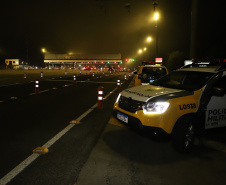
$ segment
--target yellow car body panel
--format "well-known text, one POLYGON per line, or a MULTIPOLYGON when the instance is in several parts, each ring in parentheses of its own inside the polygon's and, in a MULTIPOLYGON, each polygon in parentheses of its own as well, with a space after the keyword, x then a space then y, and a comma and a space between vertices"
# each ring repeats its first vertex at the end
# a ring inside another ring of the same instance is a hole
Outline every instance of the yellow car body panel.
POLYGON ((170 104, 166 112, 159 114, 144 114, 142 109, 133 113, 124 110, 119 107, 118 102, 117 101, 114 105, 114 109, 115 109, 125 114, 133 117, 139 119, 142 125, 145 126, 152 127, 156 127, 161 129, 165 131, 166 133, 171 134, 174 126, 178 119, 182 116, 187 114, 196 112, 198 108, 199 104, 199 98, 202 91, 198 90, 199 91, 195 91, 193 95, 170 99, 168 101, 170 104))

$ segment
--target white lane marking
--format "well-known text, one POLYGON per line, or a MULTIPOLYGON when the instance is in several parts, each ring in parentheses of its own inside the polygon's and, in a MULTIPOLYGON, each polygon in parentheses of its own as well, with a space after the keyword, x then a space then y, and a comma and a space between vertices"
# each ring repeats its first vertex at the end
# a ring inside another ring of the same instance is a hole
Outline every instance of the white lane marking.
POLYGON ((37 93, 31 93, 28 95, 34 95, 46 92, 51 91, 49 89, 47 90, 40 91, 37 93))
MULTIPOLYGON (((105 83, 114 84, 115 83, 116 85, 117 81, 115 82, 102 82, 94 81, 90 81, 90 79, 86 80, 88 81, 79 81, 77 80, 76 82, 84 83, 88 82, 89 83, 105 83)), ((72 82, 72 80, 45 80, 47 81, 51 81, 64 82, 72 82)))
POLYGON ((17 85, 24 84, 22 83, 14 83, 16 84, 12 84, 0 85, 0 87, 5 87, 17 85))
POLYGON ((114 90, 109 93, 109 94, 104 97, 104 99, 106 99, 118 89, 116 87, 114 90))
POLYGON ((17 166, 7 174, 1 179, 0 180, 0 185, 4 185, 11 181, 12 179, 22 171, 29 165, 38 157, 39 157, 40 154, 35 153, 31 155, 17 166))
POLYGON ((66 127, 60 132, 46 143, 41 147, 44 147, 49 148, 51 146, 59 139, 65 134, 74 126, 76 125, 71 124, 66 127))
MULTIPOLYGON (((31 155, 21 163, 12 170, 1 179, 0 180, 0 185, 5 185, 18 175, 21 172, 36 159, 42 154, 33 153, 32 155, 31 155)), ((74 124, 70 124, 66 127, 60 132, 46 143, 42 146, 48 148, 52 145, 58 140, 72 128, 76 125, 74 124)), ((85 117, 97 107, 97 104, 95 104, 89 109, 77 118, 76 120, 80 121, 85 117)), ((116 88, 108 94, 105 98, 112 94, 117 88, 116 88)))

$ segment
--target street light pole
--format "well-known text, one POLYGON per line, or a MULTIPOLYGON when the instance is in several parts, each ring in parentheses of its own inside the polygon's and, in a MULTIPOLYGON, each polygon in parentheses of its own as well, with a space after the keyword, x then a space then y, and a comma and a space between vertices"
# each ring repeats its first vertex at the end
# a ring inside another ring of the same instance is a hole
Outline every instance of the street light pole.
POLYGON ((156 7, 158 4, 158 2, 154 1, 153 3, 154 9, 154 14, 155 12, 154 17, 154 18, 156 21, 156 26, 155 24, 156 30, 156 56, 155 56, 157 59, 158 55, 158 29, 157 25, 158 15, 157 11, 155 14, 156 7))
POLYGON ((158 27, 157 23, 158 19, 158 12, 157 14, 156 12, 154 17, 156 21, 156 59, 158 56, 158 27))
POLYGON ((148 60, 150 60, 150 43, 152 39, 153 38, 149 37, 148 36, 147 41, 149 45, 148 46, 148 60))

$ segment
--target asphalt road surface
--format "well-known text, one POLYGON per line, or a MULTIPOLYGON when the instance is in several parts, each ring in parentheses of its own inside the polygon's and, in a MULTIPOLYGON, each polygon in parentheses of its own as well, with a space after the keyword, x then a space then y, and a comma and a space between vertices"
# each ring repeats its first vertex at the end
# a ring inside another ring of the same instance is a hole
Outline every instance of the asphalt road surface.
POLYGON ((6 184, 13 185, 76 185, 99 185, 103 184, 112 185, 118 184, 143 185, 197 185, 207 184, 220 185, 226 183, 226 141, 224 129, 198 138, 193 149, 188 155, 178 153, 172 148, 170 140, 162 141, 156 141, 146 135, 128 127, 112 117, 112 108, 119 92, 123 89, 133 85, 133 76, 124 80, 124 73, 109 75, 84 75, 78 76, 75 84, 72 77, 57 77, 40 80, 39 85, 39 93, 35 93, 35 82, 5 85, 0 87, 0 111, 1 115, 0 136, 1 151, 0 156, 0 185, 6 184), (98 87, 104 87, 104 97, 103 108, 97 108, 97 93, 98 87), (49 150, 43 154, 32 152, 39 146, 49 150), (122 84, 119 91, 116 87, 116 82, 119 77, 122 84), (70 124, 73 119, 77 123, 70 124))

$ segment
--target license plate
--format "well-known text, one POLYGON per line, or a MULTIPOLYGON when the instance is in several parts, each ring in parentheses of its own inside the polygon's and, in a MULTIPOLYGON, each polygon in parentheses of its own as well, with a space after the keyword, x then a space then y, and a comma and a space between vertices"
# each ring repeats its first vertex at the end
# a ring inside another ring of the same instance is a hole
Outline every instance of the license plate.
POLYGON ((117 113, 117 118, 122 121, 126 123, 128 123, 128 116, 124 115, 120 113, 117 113))

